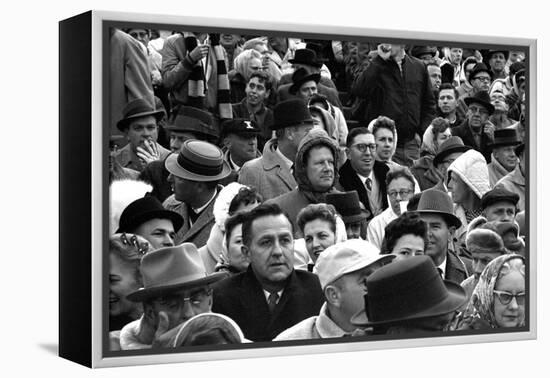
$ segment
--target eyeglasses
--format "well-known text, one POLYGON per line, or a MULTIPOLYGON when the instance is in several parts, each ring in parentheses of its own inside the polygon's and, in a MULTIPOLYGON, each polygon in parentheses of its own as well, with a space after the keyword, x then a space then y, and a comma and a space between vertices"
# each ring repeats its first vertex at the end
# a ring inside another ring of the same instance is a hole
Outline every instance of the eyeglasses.
POLYGON ((472 80, 479 80, 483 82, 490 82, 491 80, 491 78, 489 77, 483 76, 481 76, 476 77, 472 80))
POLYGON ((351 146, 357 150, 362 153, 364 153, 368 150, 367 149, 373 152, 376 150, 376 143, 370 144, 359 143, 351 146))
POLYGON ((509 293, 511 292, 503 291, 493 290, 493 293, 497 296, 502 305, 507 305, 511 302, 513 298, 515 298, 518 305, 524 305, 525 303, 525 294, 524 292, 515 294, 509 293))
POLYGON ((489 112, 484 108, 482 107, 472 106, 468 108, 470 112, 474 113, 473 114, 477 113, 482 114, 489 114, 489 112))
POLYGON ((404 197, 409 195, 414 191, 412 190, 401 190, 399 191, 391 191, 386 194, 392 198, 397 198, 398 193, 400 197, 400 198, 404 198, 404 197))
POLYGON ((159 298, 156 302, 163 306, 170 307, 176 307, 184 304, 188 301, 193 306, 200 306, 212 293, 212 289, 208 289, 192 293, 188 297, 181 295, 172 295, 159 298))

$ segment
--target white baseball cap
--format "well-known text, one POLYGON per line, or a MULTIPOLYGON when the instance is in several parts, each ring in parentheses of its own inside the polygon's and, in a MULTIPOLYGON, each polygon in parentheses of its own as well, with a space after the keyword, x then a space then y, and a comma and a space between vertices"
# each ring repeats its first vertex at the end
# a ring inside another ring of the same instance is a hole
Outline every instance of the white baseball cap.
POLYGON ((323 251, 316 262, 313 272, 317 274, 319 278, 321 286, 323 289, 328 285, 344 275, 364 268, 376 262, 387 263, 393 260, 396 256, 387 254, 381 256, 379 250, 376 246, 369 242, 361 239, 351 239, 332 245, 323 251))

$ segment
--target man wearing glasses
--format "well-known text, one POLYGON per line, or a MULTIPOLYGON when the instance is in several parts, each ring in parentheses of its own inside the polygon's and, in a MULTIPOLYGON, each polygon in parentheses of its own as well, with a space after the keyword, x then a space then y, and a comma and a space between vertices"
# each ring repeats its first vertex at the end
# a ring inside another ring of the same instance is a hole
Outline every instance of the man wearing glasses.
POLYGON ((143 306, 143 316, 139 319, 124 326, 120 335, 120 346, 122 350, 157 348, 162 348, 171 346, 180 326, 192 317, 202 313, 211 312, 212 302, 212 290, 209 285, 226 277, 226 273, 215 273, 208 275, 196 246, 191 243, 184 243, 177 246, 162 248, 144 255, 141 261, 140 269, 142 276, 143 287, 127 296, 128 300, 135 302, 141 302, 143 306))
POLYGON ((374 136, 366 127, 353 128, 348 135, 346 151, 347 159, 339 171, 339 184, 344 191, 351 191, 356 190, 360 199, 368 213, 368 220, 381 213, 388 207, 388 202, 386 196, 386 186, 385 179, 389 168, 386 164, 375 159, 376 144, 374 136))
POLYGON ((482 91, 488 92, 490 88, 493 78, 493 74, 487 66, 483 63, 477 63, 472 68, 467 79, 472 89, 464 94, 461 94, 458 100, 458 105, 457 114, 463 118, 466 116, 468 110, 468 106, 465 102, 465 98, 471 97, 482 91))
POLYGON ((414 194, 415 190, 415 183, 413 175, 407 167, 396 167, 389 171, 386 177, 387 192, 390 202, 390 206, 380 214, 372 219, 367 228, 367 240, 373 244, 380 250, 385 233, 385 227, 392 221, 401 215, 403 211, 406 207, 409 200, 414 194))
POLYGON ((483 155, 488 164, 491 162, 491 144, 493 144, 495 127, 489 120, 490 115, 494 112, 495 108, 491 103, 489 95, 486 91, 480 91, 470 97, 465 98, 464 101, 468 108, 466 115, 466 120, 460 125, 451 129, 453 136, 459 136, 463 141, 465 145, 471 146, 483 155))

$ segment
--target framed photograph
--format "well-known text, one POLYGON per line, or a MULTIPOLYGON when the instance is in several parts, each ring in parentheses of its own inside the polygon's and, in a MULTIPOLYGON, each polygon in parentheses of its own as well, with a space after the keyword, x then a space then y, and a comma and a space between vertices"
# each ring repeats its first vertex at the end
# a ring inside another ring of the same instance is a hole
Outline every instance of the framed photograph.
POLYGON ((536 338, 536 136, 536 40, 342 27, 318 27, 236 20, 91 11, 60 22, 60 356, 90 367, 103 367, 319 353, 531 339, 536 338), (323 222, 322 211, 332 240, 324 245, 306 223, 323 222), (276 247, 262 248, 258 221, 271 216, 265 228, 276 247), (316 182, 313 151, 324 151, 331 157, 319 156, 322 172, 316 182), (283 238, 276 219, 283 215, 290 235, 283 238), (340 279, 361 271, 352 289, 340 279), (236 247, 228 230, 243 229, 236 247), (240 195, 246 205, 242 213, 232 208, 240 195), (276 155, 280 161, 273 172, 265 168, 276 155), (395 183, 410 182, 410 189, 395 183))

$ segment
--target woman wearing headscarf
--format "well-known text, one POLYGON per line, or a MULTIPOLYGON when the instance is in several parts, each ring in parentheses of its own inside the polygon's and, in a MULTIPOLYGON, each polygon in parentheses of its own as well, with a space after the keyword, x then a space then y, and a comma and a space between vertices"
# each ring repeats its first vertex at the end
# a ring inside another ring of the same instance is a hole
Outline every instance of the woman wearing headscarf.
POLYGON ((457 330, 469 329, 504 328, 521 327, 525 325, 525 261, 522 256, 515 254, 507 254, 498 257, 491 261, 485 268, 473 293, 464 315, 458 324, 457 330))

